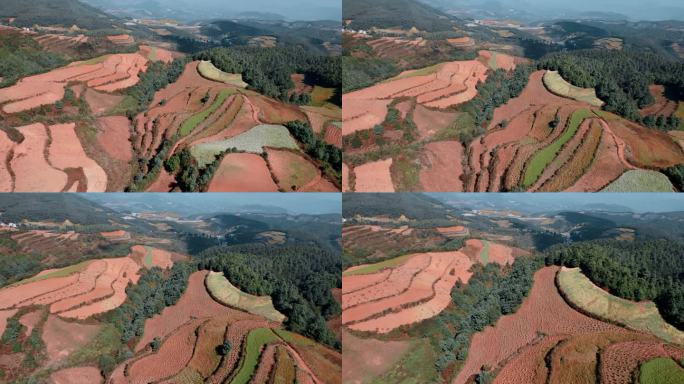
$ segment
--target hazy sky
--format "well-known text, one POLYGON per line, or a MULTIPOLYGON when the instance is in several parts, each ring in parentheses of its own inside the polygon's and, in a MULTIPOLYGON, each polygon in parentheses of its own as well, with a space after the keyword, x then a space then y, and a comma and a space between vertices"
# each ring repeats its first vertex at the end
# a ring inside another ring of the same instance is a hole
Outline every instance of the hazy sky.
POLYGON ((612 12, 622 14, 636 20, 660 20, 669 19, 684 20, 684 1, 680 0, 574 0, 570 1, 564 0, 420 0, 444 8, 463 8, 469 6, 500 6, 513 8, 528 13, 542 16, 546 18, 553 17, 569 17, 573 14, 591 11, 612 12))
MULTIPOLYGON (((324 19, 333 20, 341 20, 342 6, 342 0, 289 0, 285 1, 281 0, 182 0, 182 2, 191 5, 220 10, 237 14, 241 12, 264 12, 280 14, 292 20, 320 20, 324 19)), ((165 2, 172 5, 179 0, 158 0, 163 3, 165 2)))
POLYGON ((431 193, 429 195, 444 201, 457 201, 467 206, 468 201, 495 202, 499 205, 510 205, 512 209, 517 205, 522 204, 528 209, 536 211, 574 209, 580 210, 589 205, 599 204, 625 207, 634 212, 684 212, 684 194, 678 193, 522 193, 500 194, 483 193, 467 194, 445 193, 441 194, 431 193))

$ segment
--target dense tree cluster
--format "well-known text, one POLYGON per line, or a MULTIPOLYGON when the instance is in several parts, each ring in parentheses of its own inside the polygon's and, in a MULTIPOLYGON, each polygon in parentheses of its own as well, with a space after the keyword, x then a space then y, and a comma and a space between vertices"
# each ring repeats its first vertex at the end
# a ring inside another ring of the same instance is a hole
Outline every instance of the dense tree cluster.
POLYGON ((288 46, 267 49, 247 47, 215 48, 195 54, 193 58, 197 60, 209 60, 219 69, 228 73, 240 73, 251 88, 267 96, 284 101, 289 101, 289 91, 295 87, 290 75, 297 73, 304 74, 308 83, 331 88, 341 89, 342 81, 340 58, 336 57, 313 54, 301 48, 288 46))
POLYGON ((503 269, 495 264, 489 264, 484 267, 476 267, 475 272, 466 285, 458 282, 452 291, 452 301, 457 310, 441 313, 436 320, 440 334, 440 354, 435 363, 437 369, 441 371, 457 360, 463 362, 467 359, 468 352, 471 338, 474 333, 482 331, 486 326, 494 324, 503 315, 514 313, 527 295, 532 286, 534 273, 544 264, 540 258, 526 258, 517 258, 512 266, 503 269), (455 328, 456 332, 449 330, 455 328))
POLYGON ((272 297, 275 308, 287 316, 286 326, 293 331, 305 335, 325 344, 339 348, 341 343, 327 327, 325 320, 339 314, 341 310, 339 305, 332 296, 331 289, 341 287, 341 262, 339 254, 325 250, 317 246, 299 245, 270 246, 258 244, 237 246, 220 246, 206 250, 196 257, 199 268, 222 272, 229 280, 243 291, 257 295, 268 295, 272 297))
POLYGON ((127 343, 143 334, 145 320, 160 312, 166 307, 175 304, 186 290, 189 276, 192 271, 191 264, 177 261, 169 272, 156 267, 143 274, 136 285, 131 285, 126 289, 127 301, 109 314, 110 321, 121 333, 121 342, 127 343))
POLYGON ((175 59, 172 63, 168 64, 158 61, 153 62, 148 64, 147 70, 139 75, 140 80, 137 84, 126 91, 127 94, 135 99, 136 105, 125 113, 131 121, 140 113, 146 110, 154 98, 155 93, 178 79, 183 72, 188 59, 175 59))
POLYGON ((655 101, 649 90, 649 85, 654 84, 664 85, 671 96, 679 100, 684 94, 684 63, 673 61, 663 56, 645 51, 627 50, 623 51, 609 50, 583 50, 578 51, 549 54, 541 59, 537 66, 543 69, 558 70, 564 79, 579 87, 596 89, 597 96, 606 103, 604 109, 634 121, 653 126, 665 126, 673 123, 666 120, 659 124, 656 117, 648 117, 646 122, 639 115, 639 109, 645 107, 655 101))
POLYGON ((308 122, 300 121, 293 121, 285 124, 291 135, 303 144, 305 152, 322 163, 326 173, 334 176, 339 186, 341 183, 342 150, 324 141, 315 134, 308 122))
POLYGON ((4 33, 0 35, 0 78, 4 78, 0 83, 0 87, 8 86, 14 83, 21 78, 31 75, 44 72, 67 64, 66 58, 58 54, 42 50, 38 42, 28 35, 24 35, 20 33, 4 33))
POLYGON ((533 70, 532 66, 524 65, 518 65, 514 71, 510 72, 499 69, 490 74, 486 81, 477 85, 478 95, 460 108, 471 114, 474 118, 475 129, 466 129, 469 127, 458 127, 460 131, 460 135, 459 140, 466 144, 476 137, 482 134, 493 117, 495 109, 521 94, 528 82, 529 77, 533 70))
POLYGON ((684 191, 684 165, 678 165, 666 169, 661 171, 668 176, 670 180, 678 191, 684 191))
POLYGON ((608 288, 612 294, 626 299, 638 301, 651 300, 655 302, 664 318, 679 329, 684 329, 684 262, 684 247, 681 243, 667 240, 657 240, 630 242, 611 240, 601 240, 554 247, 547 251, 546 263, 581 268, 583 273, 599 286, 608 288))

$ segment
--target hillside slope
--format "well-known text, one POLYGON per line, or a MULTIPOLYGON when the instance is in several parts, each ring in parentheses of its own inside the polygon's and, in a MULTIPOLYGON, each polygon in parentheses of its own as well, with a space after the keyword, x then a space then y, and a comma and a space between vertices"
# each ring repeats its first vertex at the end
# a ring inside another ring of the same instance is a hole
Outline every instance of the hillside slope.
POLYGON ((93 7, 82 3, 77 0, 62 0, 58 1, 42 0, 23 1, 21 0, 3 0, 0 4, 0 18, 16 18, 13 23, 15 26, 31 26, 35 24, 44 25, 60 25, 66 27, 70 27, 76 24, 79 28, 92 29, 102 29, 111 28, 112 24, 116 22, 115 19, 93 7))
POLYGON ((453 23, 447 15, 429 6, 413 0, 346 0, 343 9, 343 20, 351 20, 350 26, 355 29, 368 29, 372 27, 383 28, 392 28, 396 27, 404 29, 415 27, 420 30, 433 31, 439 31, 450 30, 453 23))

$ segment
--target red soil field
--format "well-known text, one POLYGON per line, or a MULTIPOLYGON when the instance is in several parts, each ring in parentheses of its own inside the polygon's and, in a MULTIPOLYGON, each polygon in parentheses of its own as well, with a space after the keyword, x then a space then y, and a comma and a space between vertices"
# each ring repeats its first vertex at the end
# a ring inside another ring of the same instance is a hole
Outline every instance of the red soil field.
POLYGON ((116 45, 131 45, 135 43, 135 40, 130 35, 126 34, 123 34, 119 35, 111 35, 107 36, 108 40, 116 45))
POLYGON ((167 172, 162 168, 158 177, 148 188, 145 192, 167 192, 171 191, 175 187, 176 183, 175 177, 167 172))
POLYGON ((310 93, 313 89, 313 87, 309 85, 304 82, 305 78, 305 74, 291 74, 291 78, 295 86, 294 91, 294 93, 300 94, 303 93, 310 93))
POLYGON ((342 163, 342 192, 347 192, 351 191, 350 184, 350 170, 346 163, 342 163))
MULTIPOLYGON (((151 253, 151 266, 145 265, 146 268, 158 267, 164 269, 169 269, 173 267, 173 259, 174 255, 170 252, 165 250, 150 247, 149 250, 151 253)), ((131 253, 139 253, 145 255, 148 253, 148 248, 144 246, 140 245, 132 246, 131 253)))
POLYGON ((655 100, 653 104, 640 110, 639 113, 642 117, 650 115, 670 117, 677 110, 678 102, 667 99, 664 94, 665 92, 665 87, 661 85, 652 85, 648 87, 655 100))
POLYGON ((111 240, 130 239, 130 235, 131 234, 126 231, 122 230, 115 230, 117 231, 105 232, 101 232, 100 235, 106 238, 111 240))
POLYGON ((111 110, 116 107, 120 103, 124 96, 118 95, 114 95, 96 91, 91 88, 86 88, 85 93, 85 99, 91 111, 96 115, 100 115, 105 113, 111 110))
POLYGON ((50 164, 54 167, 64 171, 70 168, 82 168, 84 174, 86 178, 87 184, 86 191, 91 192, 102 192, 106 191, 107 185, 107 175, 101 167, 96 162, 89 158, 83 149, 80 141, 75 132, 75 123, 65 124, 49 126, 51 141, 49 148, 48 157, 50 164))
POLYGON ((205 289, 204 282, 207 272, 203 271, 194 273, 189 277, 188 288, 184 294, 175 305, 165 308, 162 313, 151 318, 146 321, 144 333, 135 349, 136 352, 141 351, 156 337, 163 339, 170 334, 176 329, 194 318, 198 319, 205 318, 210 318, 220 316, 228 317, 234 321, 243 320, 252 320, 257 318, 256 316, 229 308, 218 303, 211 298, 205 289))
POLYGON ((370 98, 355 98, 360 97, 354 93, 343 95, 343 124, 342 131, 344 136, 349 135, 355 132, 370 129, 384 121, 387 114, 387 106, 391 103, 392 99, 373 99, 371 94, 370 98))
POLYGON ((42 338, 46 346, 47 355, 52 363, 59 359, 65 358, 86 344, 96 336, 100 329, 100 325, 90 325, 69 321, 63 320, 53 315, 50 315, 43 327, 43 331, 42 338))
POLYGON ((664 344, 659 342, 645 342, 633 341, 629 342, 617 343, 609 346, 602 352, 600 368, 601 382, 608 384, 617 384, 630 382, 633 373, 643 363, 649 360, 659 357, 671 357, 680 362, 684 357, 684 351, 672 349, 666 350, 664 344))
POLYGON ((548 352, 564 339, 564 336, 558 335, 554 335, 543 339, 531 345, 526 346, 503 367, 498 373, 494 382, 496 384, 517 384, 521 383, 534 384, 546 384, 549 371, 544 363, 544 359, 548 352))
POLYGON ((130 142, 131 136, 128 119, 124 116, 109 116, 96 119, 100 124, 101 129, 97 132, 97 141, 109 156, 117 160, 128 162, 133 158, 133 149, 130 142))
POLYGON ((27 126, 17 128, 24 136, 24 141, 20 144, 16 144, 13 149, 14 152, 9 164, 15 176, 14 183, 14 191, 17 192, 49 191, 58 192, 63 190, 67 182, 67 175, 61 171, 54 168, 48 163, 44 155, 45 147, 48 142, 48 134, 46 128, 43 124, 38 123, 27 126))
POLYGON ((588 171, 571 187, 566 191, 571 192, 591 192, 599 190, 603 188, 621 176, 629 168, 624 165, 619 156, 617 138, 604 130, 595 159, 588 171))
POLYGON ((465 241, 465 246, 460 251, 467 256, 474 262, 479 262, 481 256, 480 255, 484 247, 484 245, 482 241, 478 239, 469 239, 465 241))
MULTIPOLYGON (((377 284, 388 279, 390 275, 393 275, 394 270, 388 268, 376 273, 370 274, 355 275, 345 276, 343 280, 344 281, 342 291, 344 295, 349 294, 377 284)), ((346 298, 344 301, 343 308, 350 306, 346 298)), ((351 271, 355 268, 351 268, 347 271, 351 271)))
POLYGON ((392 158, 384 160, 381 160, 374 162, 364 164, 354 168, 355 180, 355 192, 395 192, 391 176, 390 169, 392 165, 392 158))
POLYGON ((25 336, 29 336, 37 324, 38 324, 42 317, 42 311, 38 310, 34 310, 25 314, 19 318, 19 322, 26 328, 25 336))
POLYGON ((436 135, 441 130, 450 126, 458 114, 453 112, 434 111, 419 104, 414 108, 413 120, 418 130, 421 139, 428 139, 436 135))
POLYGON ((626 332, 620 328, 594 319, 577 312, 571 308, 560 295, 555 285, 555 277, 558 267, 545 267, 535 273, 533 286, 529 294, 515 314, 504 316, 499 319, 494 327, 488 327, 483 331, 475 334, 472 338, 467 360, 453 383, 466 383, 471 376, 477 374, 484 365, 496 369, 509 358, 515 355, 520 349, 536 340, 541 332, 549 337, 568 334, 573 335, 600 332, 626 332))
POLYGON ((342 129, 334 124, 328 124, 325 129, 325 134, 324 139, 327 143, 335 146, 341 149, 342 147, 342 129))
MULTIPOLYGON (((451 289, 458 280, 466 284, 472 274, 469 270, 473 263, 462 253, 457 251, 426 254, 431 256, 430 265, 424 270, 415 275, 407 291, 389 298, 374 301, 366 305, 355 307, 354 310, 362 307, 367 308, 367 314, 359 317, 367 318, 372 314, 383 314, 379 317, 352 324, 348 328, 359 331, 386 333, 401 326, 413 324, 435 316, 445 309, 451 302, 451 289)), ((343 323, 345 315, 351 309, 346 309, 343 313, 343 323)), ((356 311, 348 317, 353 320, 356 311)))
POLYGON ((283 104, 267 97, 259 95, 257 96, 250 97, 250 100, 253 104, 260 112, 259 116, 260 120, 267 124, 283 124, 295 120, 306 121, 306 116, 298 107, 287 104, 283 104))
MULTIPOLYGON (((158 351, 134 362, 129 365, 127 370, 129 376, 133 378, 134 382, 147 383, 155 382, 162 379, 171 377, 183 369, 188 363, 192 357, 195 349, 190 347, 195 345, 197 338, 196 331, 203 321, 201 320, 193 320, 183 325, 172 333, 162 344, 158 351)), ((115 384, 121 381, 113 381, 112 384, 115 384)))
POLYGON ((209 185, 208 192, 278 192, 278 187, 273 180, 265 160, 260 155, 245 153, 233 153, 225 156, 209 185))
POLYGON ((302 187, 298 192, 340 192, 340 188, 335 185, 331 182, 321 176, 319 176, 313 181, 302 187))
POLYGON ((461 179, 463 172, 462 162, 463 160, 463 147, 461 143, 457 141, 444 141, 442 142, 433 142, 424 146, 424 150, 421 160, 423 166, 420 172, 420 183, 424 191, 441 192, 463 192, 463 183, 461 179))
POLYGON ((51 384, 100 384, 104 382, 104 380, 101 375, 99 368, 93 367, 78 367, 74 368, 69 368, 58 371, 51 374, 50 377, 51 384))
POLYGON ((40 106, 53 104, 64 97, 64 88, 71 82, 84 82, 90 87, 100 91, 111 92, 133 86, 139 81, 138 74, 146 69, 147 59, 138 54, 115 54, 107 56, 104 61, 94 64, 87 64, 83 62, 76 62, 69 65, 46 73, 28 77, 22 79, 14 86, 0 89, 0 104, 10 102, 2 107, 5 113, 15 113, 36 108, 40 106))
POLYGON ((616 135, 623 140, 629 149, 625 151, 628 161, 636 166, 644 168, 666 168, 678 164, 684 163, 684 153, 680 147, 665 133, 643 127, 623 119, 611 120, 608 123, 616 135))
POLYGON ((11 309, 7 310, 0 310, 0 334, 4 333, 8 319, 14 316, 18 310, 19 309, 11 309))
MULTIPOLYGON (((525 60, 520 58, 512 56, 502 53, 496 52, 496 68, 501 69, 508 71, 514 70, 517 64, 525 60)), ((483 50, 478 53, 484 60, 489 61, 492 56, 492 52, 483 50)))
POLYGON ((455 38, 451 38, 447 39, 447 42, 453 46, 458 47, 471 47, 475 45, 475 41, 470 37, 465 37, 455 38))
POLYGON ((153 60, 149 58, 154 50, 155 57, 153 61, 161 61, 167 63, 171 63, 174 59, 174 53, 165 49, 157 47, 152 47, 145 45, 140 45, 140 51, 143 56, 151 60, 153 60))
MULTIPOLYGON (((14 188, 14 183, 13 178, 5 161, 0 161, 0 192, 12 192, 14 188)), ((0 131, 0 154, 5 154, 6 157, 14 146, 14 142, 10 140, 5 131, 0 131)))
POLYGON ((308 186, 316 184, 321 176, 319 171, 315 165, 299 154, 286 150, 280 150, 267 148, 266 152, 271 171, 278 182, 279 187, 285 191, 297 191, 303 189, 308 186))
POLYGON ((271 371, 275 365, 275 360, 276 344, 270 344, 263 350, 258 363, 257 369, 252 378, 252 382, 257 383, 268 383, 269 381, 271 371))

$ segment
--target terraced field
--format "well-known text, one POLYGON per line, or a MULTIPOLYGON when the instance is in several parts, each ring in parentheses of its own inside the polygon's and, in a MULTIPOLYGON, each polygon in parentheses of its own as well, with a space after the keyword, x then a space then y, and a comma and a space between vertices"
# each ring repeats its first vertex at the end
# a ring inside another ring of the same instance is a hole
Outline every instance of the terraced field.
MULTIPOLYGON (((438 315, 451 303, 451 290, 458 281, 465 285, 472 275, 471 267, 476 263, 494 262, 505 265, 513 262, 513 252, 510 248, 498 245, 496 249, 487 248, 491 256, 481 257, 481 251, 473 252, 464 248, 458 251, 409 254, 378 263, 358 266, 349 269, 343 273, 343 306, 342 323, 347 329, 359 332, 389 333, 398 328, 410 326, 438 315)), ((477 244, 470 244, 468 248, 478 248, 477 244)), ((480 243, 479 250, 483 248, 480 243)))
POLYGON ((209 272, 201 271, 191 274, 186 292, 175 305, 164 309, 162 313, 146 321, 144 334, 135 349, 137 354, 115 369, 109 381, 113 384, 159 381, 173 383, 185 382, 234 383, 266 382, 301 383, 341 383, 341 355, 306 338, 280 329, 281 323, 270 321, 259 315, 236 309, 237 305, 225 306, 212 299, 205 284, 210 285, 209 272), (227 341, 231 347, 225 355, 218 354, 215 348, 227 341), (150 350, 149 343, 156 337, 162 342, 157 351, 150 350))
MULTIPOLYGON (((135 259, 134 251, 129 257, 92 260, 61 269, 44 271, 33 277, 19 282, 0 290, 0 310, 12 310, 35 306, 47 306, 50 313, 65 319, 78 319, 83 320, 98 314, 107 312, 120 306, 126 299, 126 289, 129 284, 136 284, 139 278, 139 270, 146 265, 135 259)), ((150 267, 154 265, 166 268, 170 267, 173 263, 167 258, 152 258, 150 267)), ((22 237, 16 240, 21 242, 22 237)))
POLYGON ((260 315, 271 321, 283 323, 285 316, 278 312, 273 306, 271 298, 267 296, 260 297, 251 295, 241 291, 236 287, 221 273, 210 272, 206 278, 206 287, 212 297, 216 300, 225 305, 234 307, 248 312, 253 314, 260 315))
POLYGON ((477 61, 445 63, 418 70, 407 71, 396 77, 367 88, 344 95, 343 131, 347 166, 347 190, 361 192, 409 191, 446 192, 461 191, 484 192, 512 191, 551 192, 565 191, 580 192, 599 192, 615 182, 616 188, 645 191, 653 189, 666 190, 665 175, 655 174, 661 170, 684 162, 683 141, 675 131, 668 134, 641 126, 599 109, 604 104, 595 97, 595 92, 570 86, 556 73, 549 71, 537 71, 531 74, 527 85, 520 95, 494 110, 493 118, 485 133, 475 138, 464 148, 458 140, 440 140, 467 124, 457 106, 475 96, 470 87, 485 79, 490 68, 514 69, 521 60, 494 52, 482 51, 477 61), (465 70, 466 84, 456 90, 454 83, 437 86, 443 74, 451 74, 450 81, 461 79, 458 68, 465 70), (402 142, 405 129, 415 129, 412 134, 419 136, 406 143, 402 142), (429 94, 452 91, 457 93, 433 101, 429 94), (397 148, 389 153, 387 143, 397 141, 397 148), (410 146, 404 154, 401 147, 410 146), (658 182, 649 186, 646 180, 658 182), (403 128, 395 130, 398 123, 403 128))
POLYGON ((210 80, 221 82, 232 85, 242 88, 245 88, 249 85, 243 81, 241 74, 232 74, 226 73, 222 71, 217 68, 209 61, 201 61, 197 68, 199 73, 204 77, 210 80))
POLYGON ((582 382, 627 383, 638 373, 641 365, 657 357, 679 360, 684 356, 684 350, 652 335, 623 328, 580 313, 566 302, 555 283, 560 269, 556 267, 546 267, 536 272, 532 289, 516 313, 500 318, 493 327, 489 327, 473 336, 466 362, 452 383, 457 384, 469 382, 485 366, 496 374, 495 383, 545 382, 552 383, 582 382))

